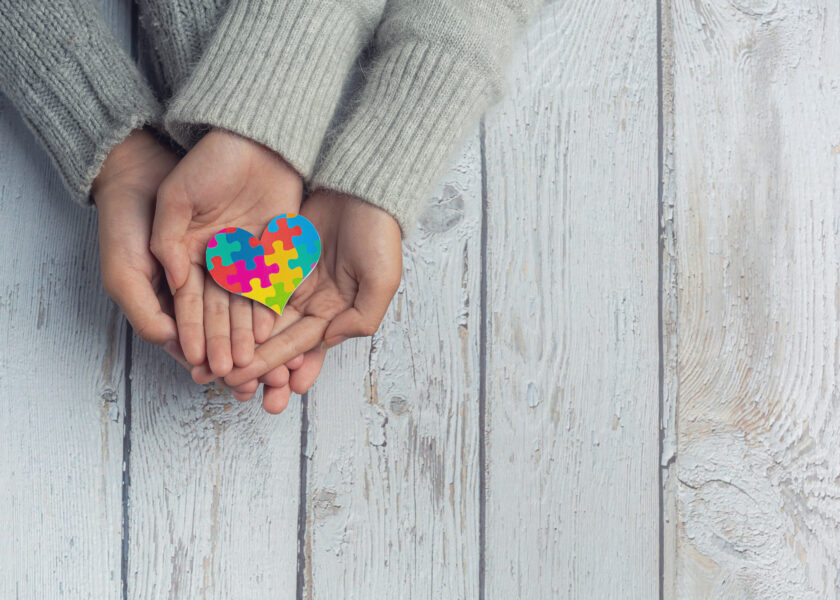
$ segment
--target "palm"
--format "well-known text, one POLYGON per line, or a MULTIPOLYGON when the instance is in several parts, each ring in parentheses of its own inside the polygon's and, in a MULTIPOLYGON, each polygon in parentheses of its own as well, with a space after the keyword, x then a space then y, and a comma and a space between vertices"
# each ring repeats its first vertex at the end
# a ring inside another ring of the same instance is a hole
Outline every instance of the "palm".
POLYGON ((182 239, 186 251, 192 264, 203 266, 205 246, 212 235, 224 227, 233 226, 242 228, 259 237, 264 226, 275 216, 287 212, 298 212, 302 191, 300 179, 276 154, 251 142, 228 133, 214 131, 207 134, 181 162, 163 186, 160 194, 165 204, 168 198, 177 207, 188 206, 192 212, 182 239))
POLYGON ((296 392, 303 392, 314 382, 324 357, 325 348, 321 341, 333 345, 348 337, 370 335, 375 331, 400 281, 401 267, 401 243, 399 227, 390 215, 373 206, 348 197, 322 192, 307 198, 300 213, 308 218, 319 232, 322 243, 321 256, 314 270, 295 292, 274 328, 280 332, 256 350, 254 362, 247 367, 233 370, 226 380, 230 385, 236 385, 304 353, 304 364, 292 374, 291 387, 296 392))

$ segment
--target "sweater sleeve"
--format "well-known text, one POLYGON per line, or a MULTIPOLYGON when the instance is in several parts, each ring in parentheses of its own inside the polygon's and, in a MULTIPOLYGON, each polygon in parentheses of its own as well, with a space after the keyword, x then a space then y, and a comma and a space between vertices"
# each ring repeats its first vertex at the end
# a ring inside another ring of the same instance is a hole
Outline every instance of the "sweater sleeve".
POLYGON ((338 105, 346 79, 361 51, 371 37, 384 7, 384 0, 240 0, 229 5, 198 63, 181 89, 177 90, 164 118, 166 129, 184 148, 190 148, 209 127, 220 127, 257 141, 276 151, 305 178, 311 176, 325 133, 338 105))
POLYGON ((464 137, 477 123, 484 110, 501 96, 505 83, 504 68, 516 37, 540 3, 534 0, 389 0, 376 36, 372 67, 349 115, 340 126, 337 134, 324 148, 312 181, 313 189, 326 188, 357 196, 389 212, 399 222, 404 236, 409 234, 436 180, 464 137))
POLYGON ((89 190, 108 153, 134 129, 152 123, 161 113, 151 90, 119 43, 110 32, 98 10, 86 1, 31 0, 24 2, 0 0, 0 89, 15 106, 53 160, 63 181, 75 200, 83 204, 89 204, 89 190))
POLYGON ((160 98, 169 99, 182 88, 209 43, 228 4, 228 0, 138 0, 140 24, 144 34, 140 44, 141 54, 146 61, 147 71, 160 98))

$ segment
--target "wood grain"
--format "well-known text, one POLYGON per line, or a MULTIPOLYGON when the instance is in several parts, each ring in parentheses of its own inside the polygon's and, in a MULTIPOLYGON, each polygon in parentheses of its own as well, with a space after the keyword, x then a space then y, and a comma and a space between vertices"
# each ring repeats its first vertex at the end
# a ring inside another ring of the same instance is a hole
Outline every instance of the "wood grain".
POLYGON ((479 578, 479 462, 478 433, 481 177, 479 146, 476 134, 465 147, 432 204, 420 219, 419 232, 405 245, 403 282, 378 333, 370 340, 349 341, 329 356, 321 377, 310 395, 308 449, 305 598, 354 599, 411 597, 434 598, 477 598, 479 578))
MULTIPOLYGON (((119 598, 121 589, 122 451, 124 416, 124 319, 103 292, 100 281, 95 211, 72 204, 50 161, 7 100, 0 95, 0 255, 3 259, 0 275, 0 400, 0 598, 119 598)), ((106 3, 106 16, 119 36, 131 31, 128 3, 106 3)))
POLYGON ((510 95, 486 120, 488 234, 487 257, 487 426, 486 598, 656 598, 658 591, 658 522, 657 93, 656 3, 570 1, 548 5, 526 37, 510 71, 510 95))
POLYGON ((300 398, 293 397, 288 410, 278 417, 263 412, 258 398, 242 405, 225 392, 195 385, 184 370, 157 348, 137 341, 134 346, 131 374, 132 410, 129 504, 128 590, 130 598, 204 598, 295 599, 296 580, 300 421, 300 398))
POLYGON ((676 580, 678 598, 838 598, 840 562, 840 463, 836 455, 840 417, 837 410, 840 340, 838 280, 840 209, 837 199, 840 158, 840 112, 837 99, 840 86, 840 9, 835 2, 782 0, 689 2, 673 2, 674 76, 675 231, 679 297, 679 362, 677 475, 680 523, 676 580))

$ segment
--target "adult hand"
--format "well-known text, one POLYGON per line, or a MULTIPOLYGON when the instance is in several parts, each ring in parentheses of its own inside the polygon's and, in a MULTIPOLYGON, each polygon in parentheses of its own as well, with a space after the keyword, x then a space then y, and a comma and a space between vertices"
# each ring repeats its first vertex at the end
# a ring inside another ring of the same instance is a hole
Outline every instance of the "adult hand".
POLYGON ((156 194, 160 183, 177 164, 177 157, 157 141, 152 134, 144 130, 136 130, 110 152, 93 184, 91 192, 98 210, 98 220, 101 270, 103 285, 109 296, 119 305, 135 331, 143 340, 162 346, 178 360, 184 361, 178 345, 176 325, 171 315, 170 297, 163 280, 161 268, 149 249, 156 194))
MULTIPOLYGON (((234 368, 225 378, 227 385, 236 386, 265 374, 278 366, 294 360, 289 386, 291 391, 302 393, 310 387, 319 373, 327 349, 351 337, 370 336, 376 331, 399 285, 402 271, 401 234, 396 220, 385 211, 353 197, 323 190, 315 193, 304 202, 301 211, 315 226, 321 236, 322 248, 320 260, 314 270, 294 293, 275 326, 278 333, 257 348, 250 364, 234 368), (298 365, 299 355, 303 355, 303 363, 298 365)), ((289 402, 286 390, 265 389, 262 406, 270 413, 281 412, 289 402)))
MULTIPOLYGON (((137 334, 145 341, 159 345, 185 368, 190 369, 178 341, 176 324, 172 314, 172 299, 164 281, 163 271, 149 248, 158 185, 177 163, 178 158, 146 130, 136 130, 110 152, 93 184, 91 192, 97 207, 101 269, 103 286, 110 297, 119 305, 137 334)), ((251 398, 259 383, 254 379, 231 390, 235 398, 245 399, 251 398)), ((283 366, 272 372, 269 379, 276 383, 282 383, 284 375, 288 381, 288 373, 283 366)), ((295 367, 299 361, 289 363, 295 367)), ((217 379, 209 378, 206 383, 217 379)))
POLYGON ((270 220, 280 213, 298 213, 302 196, 302 179, 279 155, 262 145, 227 131, 214 129, 202 138, 160 185, 151 241, 151 250, 163 266, 173 295, 178 334, 186 358, 192 366, 201 365, 207 359, 211 372, 219 376, 227 374, 234 365, 245 367, 254 357, 254 345, 266 339, 274 323, 273 312, 242 297, 230 294, 212 282, 205 270, 205 247, 211 236, 224 227, 239 227, 259 236, 270 220))

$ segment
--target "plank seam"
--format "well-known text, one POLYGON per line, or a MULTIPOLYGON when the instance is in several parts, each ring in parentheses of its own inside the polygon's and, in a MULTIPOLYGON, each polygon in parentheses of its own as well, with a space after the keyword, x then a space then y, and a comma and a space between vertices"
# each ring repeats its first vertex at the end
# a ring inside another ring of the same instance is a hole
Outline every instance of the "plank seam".
MULTIPOLYGON (((131 420, 132 398, 131 380, 133 329, 126 320, 125 345, 124 380, 124 397, 123 436, 122 447, 123 451, 122 501, 122 528, 120 573, 121 595, 123 600, 128 600, 129 523, 130 519, 129 511, 130 487, 131 420)), ((138 60, 138 29, 139 19, 137 2, 132 0, 130 11, 130 56, 136 64, 138 60)))
POLYGON ((664 148, 663 81, 662 46, 662 0, 656 0, 656 36, 657 58, 656 62, 657 110, 657 229, 658 236, 657 253, 657 308, 658 380, 658 443, 657 466, 658 508, 658 600, 664 600, 664 498, 662 469, 660 465, 664 449, 664 330, 663 314, 664 274, 663 262, 664 244, 663 209, 664 187, 664 148))
POLYGON ((307 452, 309 423, 308 412, 308 391, 301 396, 301 423, 300 446, 299 485, 298 530, 297 576, 296 591, 296 600, 303 600, 304 595, 306 562, 305 547, 307 508, 307 452))
POLYGON ((487 245, 488 232, 487 227, 488 204, 485 118, 481 117, 480 128, 481 203, 480 246, 480 316, 479 339, 480 349, 479 358, 478 423, 479 467, 479 600, 485 600, 486 531, 486 500, 487 478, 486 439, 486 388, 487 372, 486 368, 487 356, 487 245))
POLYGON ((130 479, 131 426, 131 414, 132 398, 131 381, 133 329, 127 323, 125 337, 125 359, 124 380, 123 453, 122 500, 122 529, 121 552, 121 593, 124 600, 128 599, 128 565, 129 543, 129 515, 130 479))

